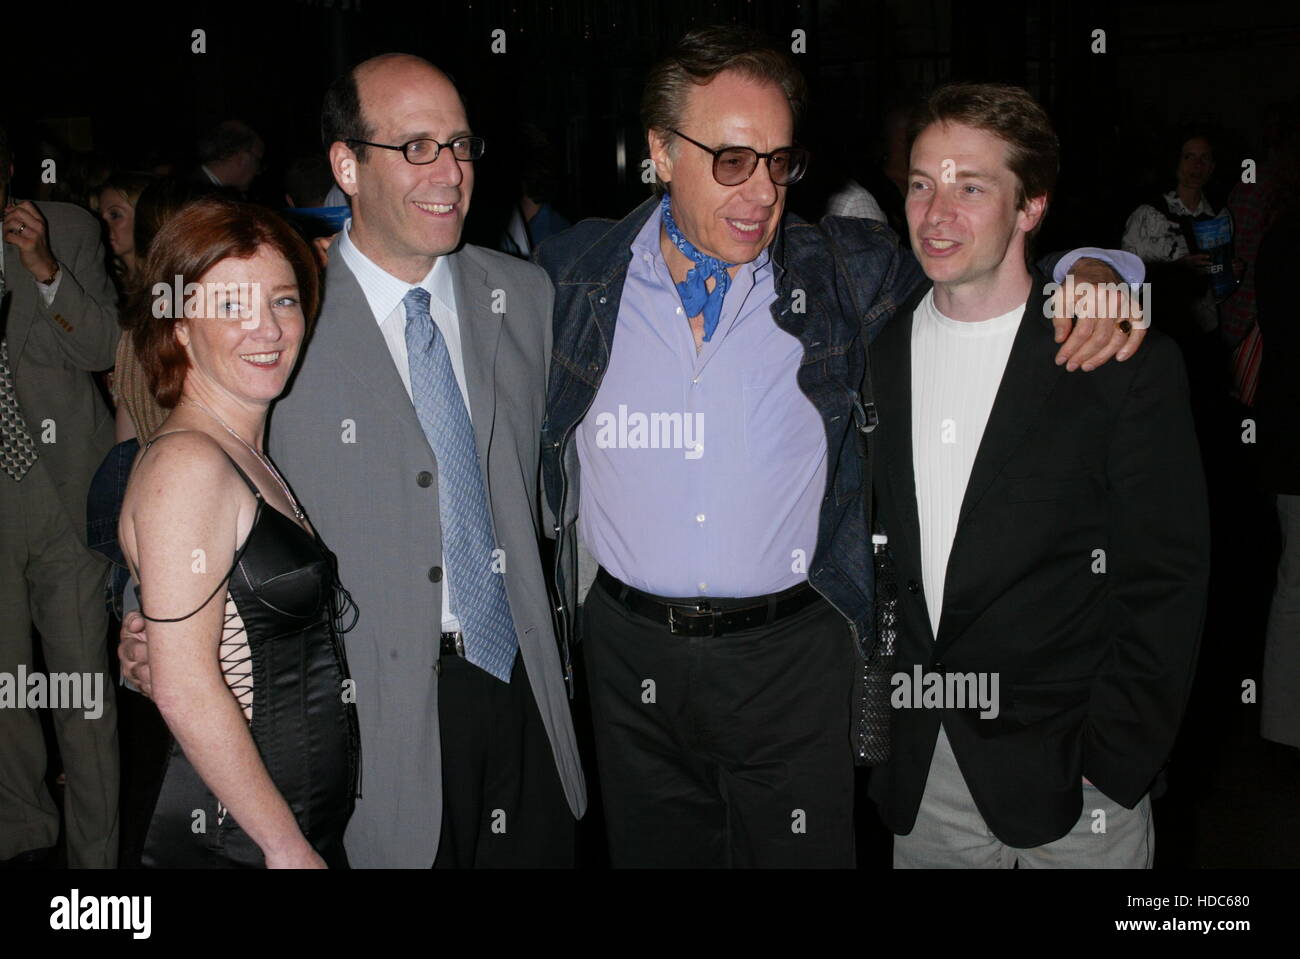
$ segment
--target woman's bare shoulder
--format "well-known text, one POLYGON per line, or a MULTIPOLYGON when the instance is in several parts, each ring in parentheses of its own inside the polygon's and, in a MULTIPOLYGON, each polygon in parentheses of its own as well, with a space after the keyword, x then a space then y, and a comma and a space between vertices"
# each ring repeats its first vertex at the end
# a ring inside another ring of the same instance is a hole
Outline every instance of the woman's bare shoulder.
POLYGON ((123 519, 131 518, 138 523, 142 511, 169 523, 195 521, 201 513, 212 518, 238 507, 243 487, 227 454, 213 437, 199 430, 177 430, 157 435, 138 456, 132 470, 122 511, 123 519))

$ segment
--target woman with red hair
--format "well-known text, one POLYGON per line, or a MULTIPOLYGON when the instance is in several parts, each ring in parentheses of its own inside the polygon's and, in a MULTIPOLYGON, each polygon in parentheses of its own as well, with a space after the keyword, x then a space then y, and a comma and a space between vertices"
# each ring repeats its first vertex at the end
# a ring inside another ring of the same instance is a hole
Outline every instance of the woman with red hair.
POLYGON ((270 211, 213 197, 189 204, 165 224, 149 248, 130 325, 136 351, 156 400, 170 413, 134 463, 118 531, 149 629, 152 697, 174 737, 145 838, 141 862, 148 866, 341 867, 347 864, 342 841, 357 787, 359 738, 338 624, 351 602, 337 581, 335 561, 263 449, 268 407, 285 390, 318 305, 318 277, 314 258, 302 240, 270 211))

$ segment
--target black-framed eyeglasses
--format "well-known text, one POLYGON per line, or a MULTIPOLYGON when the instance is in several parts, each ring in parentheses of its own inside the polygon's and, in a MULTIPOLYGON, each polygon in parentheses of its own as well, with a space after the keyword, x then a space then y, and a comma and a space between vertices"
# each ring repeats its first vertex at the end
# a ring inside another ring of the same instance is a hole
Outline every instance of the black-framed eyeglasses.
POLYGON ((343 141, 349 145, 358 144, 402 152, 407 162, 416 165, 434 164, 443 148, 451 148, 454 157, 460 161, 473 161, 481 158, 485 150, 485 142, 483 138, 475 136, 463 136, 444 144, 432 138, 417 138, 400 145, 389 145, 353 138, 349 138, 343 141))
POLYGON ((785 147, 766 153, 761 153, 749 147, 735 146, 713 149, 674 129, 670 131, 690 143, 713 155, 713 176, 720 185, 735 186, 747 181, 754 173, 760 159, 767 161, 769 174, 774 184, 781 186, 789 186, 799 181, 807 170, 811 154, 806 148, 796 145, 785 147))

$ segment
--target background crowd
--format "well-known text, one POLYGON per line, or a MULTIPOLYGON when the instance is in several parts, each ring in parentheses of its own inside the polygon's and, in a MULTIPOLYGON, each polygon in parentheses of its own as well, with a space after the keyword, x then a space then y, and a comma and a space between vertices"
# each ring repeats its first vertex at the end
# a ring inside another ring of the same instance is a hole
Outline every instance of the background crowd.
MULTIPOLYGON (((1177 339, 1187 364, 1214 522, 1214 563, 1199 676, 1160 812, 1166 827, 1157 866, 1300 865, 1300 827, 1288 813, 1300 796, 1300 652, 1300 377, 1295 302, 1282 287, 1293 267, 1300 203, 1300 104, 1294 98, 1300 19, 1284 6, 1255 8, 1250 23, 1211 4, 1101 4, 1084 15, 1063 2, 979 10, 964 3, 714 3, 706 19, 738 18, 791 41, 812 84, 812 113, 798 137, 814 152, 811 173, 790 195, 790 208, 809 220, 830 213, 885 220, 906 238, 902 207, 907 165, 903 133, 912 103, 942 79, 997 80, 1025 85, 1048 107, 1062 138, 1064 169, 1039 249, 1066 249, 1085 242, 1124 248, 1147 263, 1154 323, 1177 339), (1231 249, 1214 259, 1195 228, 1227 212, 1233 225, 1231 249), (1263 712, 1251 690, 1266 673, 1280 684, 1263 712)), ((213 194, 248 200, 280 213, 320 256, 349 213, 320 146, 317 122, 323 86, 345 66, 377 50, 412 47, 408 28, 381 4, 285 3, 259 6, 255 25, 232 11, 154 14, 144 23, 110 17, 70 32, 86 69, 43 81, 50 90, 0 101, 0 169, 14 164, 8 198, 71 202, 98 218, 115 296, 125 306, 154 234, 188 201, 213 194)), ((692 24, 697 4, 587 4, 487 3, 429 8, 440 28, 414 45, 456 76, 475 132, 487 140, 466 239, 520 256, 584 216, 618 216, 647 194, 635 95, 646 67, 663 45, 692 24)), ((150 437, 162 419, 123 335, 114 363, 101 377, 103 401, 115 410, 115 440, 150 437)), ((126 696, 119 705, 124 795, 138 757, 156 749, 163 731, 126 696)), ((889 838, 862 801, 859 859, 882 864, 889 838)), ((581 861, 602 862, 599 803, 580 827, 581 861)), ((49 727, 49 786, 60 797, 60 742, 49 727)))

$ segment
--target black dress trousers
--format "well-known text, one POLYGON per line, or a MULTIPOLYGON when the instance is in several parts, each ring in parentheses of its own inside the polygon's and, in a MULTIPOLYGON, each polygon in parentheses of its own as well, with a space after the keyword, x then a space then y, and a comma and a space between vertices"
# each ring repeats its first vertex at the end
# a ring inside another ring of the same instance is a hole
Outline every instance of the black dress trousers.
POLYGON ((443 804, 442 831, 434 868, 572 868, 575 854, 575 821, 564 795, 551 746, 531 690, 523 658, 517 652, 511 680, 506 684, 458 656, 444 653, 440 660, 438 700, 442 758, 443 804))
POLYGON ((581 610, 583 654, 589 680, 598 765, 612 864, 616 867, 854 867, 853 806, 854 767, 849 741, 851 687, 856 659, 846 621, 824 599, 774 624, 717 636, 672 636, 667 625, 631 612, 596 583, 581 610))

